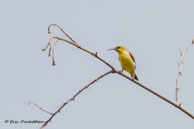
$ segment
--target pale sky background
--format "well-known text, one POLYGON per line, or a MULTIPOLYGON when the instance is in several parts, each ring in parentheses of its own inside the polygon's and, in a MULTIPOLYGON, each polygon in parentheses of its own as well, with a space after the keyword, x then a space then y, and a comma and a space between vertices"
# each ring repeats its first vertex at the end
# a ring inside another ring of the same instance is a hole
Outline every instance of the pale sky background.
MULTIPOLYGON (((47 32, 48 25, 54 23, 59 25, 68 33, 80 44, 84 47, 98 53, 104 59, 120 70, 117 52, 105 51, 118 45, 124 45, 134 54, 137 64, 137 69, 136 71, 141 83, 158 92, 170 99, 175 101, 175 80, 178 70, 178 63, 180 59, 180 50, 184 48, 194 37, 194 0, 188 0, 94 0, 33 0, 29 1, 25 0, 0 0, 0 14, 1 18, 0 23, 0 43, 1 47, 0 56, 1 61, 0 68, 0 100, 1 104, 0 113, 0 128, 5 129, 39 129, 42 124, 14 124, 4 123, 5 120, 40 120, 44 121, 48 119, 49 115, 39 110, 33 105, 29 106, 28 102, 33 101, 49 111, 54 112, 59 106, 92 80, 110 69, 95 58, 64 42, 59 42, 55 50, 56 67, 52 66, 51 58, 48 58, 48 52, 43 52, 40 50, 46 46, 50 36, 47 32)), ((94 84, 73 102, 64 107, 61 113, 55 116, 51 123, 45 129, 57 129, 61 128, 68 129, 184 129, 194 129, 194 121, 182 112, 128 80, 116 74, 111 74, 94 84)), ((180 100, 185 108, 194 114, 194 87, 193 83, 194 69, 194 46, 191 46, 185 57, 182 71, 183 75, 180 79, 180 100)), ((52 30, 54 36, 65 37, 58 29, 53 27, 52 30)))

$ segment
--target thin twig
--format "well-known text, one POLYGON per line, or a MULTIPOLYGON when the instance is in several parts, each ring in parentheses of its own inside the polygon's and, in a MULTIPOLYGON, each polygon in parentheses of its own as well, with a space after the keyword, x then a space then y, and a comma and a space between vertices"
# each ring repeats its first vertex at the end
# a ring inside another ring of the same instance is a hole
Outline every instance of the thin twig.
POLYGON ((64 30, 59 26, 56 24, 50 24, 48 27, 48 33, 51 34, 51 31, 50 30, 51 26, 55 26, 60 29, 60 31, 64 33, 73 43, 77 44, 64 30))
POLYGON ((180 61, 178 65, 178 73, 176 79, 176 84, 175 97, 176 103, 180 105, 178 106, 181 106, 181 103, 177 102, 179 101, 178 96, 178 92, 180 89, 178 84, 180 76, 182 76, 182 70, 181 72, 182 66, 182 65, 184 62, 183 63, 185 54, 186 53, 191 45, 192 43, 193 45, 194 40, 192 40, 184 49, 182 53, 180 50, 180 57, 181 55, 180 61))
POLYGON ((42 49, 42 51, 45 51, 49 46, 49 50, 48 57, 52 56, 51 55, 51 42, 52 38, 50 38, 48 42, 48 43, 45 48, 42 49))
POLYGON ((72 97, 66 102, 61 105, 63 106, 60 106, 58 110, 54 112, 48 120, 44 123, 40 129, 43 129, 46 125, 47 127, 47 125, 52 119, 56 114, 60 112, 62 108, 70 102, 75 100, 76 97, 86 89, 88 88, 97 81, 106 76, 106 75, 110 75, 108 74, 115 72, 112 70, 110 71, 109 71, 101 75, 97 78, 92 81, 87 85, 80 90, 72 97))
MULTIPOLYGON (((56 65, 54 57, 54 49, 57 44, 59 40, 57 39, 55 43, 54 44, 53 48, 52 49, 52 61, 53 61, 52 65, 55 66, 56 65)), ((49 52, 50 52, 50 51, 49 50, 49 52)))
POLYGON ((29 104, 30 106, 31 103, 35 105, 36 107, 42 111, 51 115, 53 115, 53 113, 47 111, 35 103, 36 102, 30 101, 29 104))

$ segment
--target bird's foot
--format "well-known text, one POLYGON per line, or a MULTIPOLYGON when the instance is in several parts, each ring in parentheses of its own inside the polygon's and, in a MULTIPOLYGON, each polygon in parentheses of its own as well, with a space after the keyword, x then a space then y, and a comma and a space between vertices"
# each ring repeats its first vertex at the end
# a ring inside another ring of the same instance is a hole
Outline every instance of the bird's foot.
POLYGON ((123 72, 123 68, 122 70, 119 70, 119 73, 122 73, 123 72))

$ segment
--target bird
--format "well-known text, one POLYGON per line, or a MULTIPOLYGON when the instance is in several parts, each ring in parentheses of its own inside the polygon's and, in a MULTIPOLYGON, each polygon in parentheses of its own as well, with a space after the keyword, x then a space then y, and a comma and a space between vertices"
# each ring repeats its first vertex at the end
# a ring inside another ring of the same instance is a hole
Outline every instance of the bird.
POLYGON ((108 49, 109 50, 114 50, 118 53, 119 57, 119 59, 122 69, 122 73, 124 69, 126 71, 131 75, 132 80, 133 79, 134 81, 134 79, 138 81, 139 81, 139 80, 135 72, 136 66, 136 62, 134 56, 132 54, 125 46, 120 45, 118 46, 114 47, 116 48, 108 49))

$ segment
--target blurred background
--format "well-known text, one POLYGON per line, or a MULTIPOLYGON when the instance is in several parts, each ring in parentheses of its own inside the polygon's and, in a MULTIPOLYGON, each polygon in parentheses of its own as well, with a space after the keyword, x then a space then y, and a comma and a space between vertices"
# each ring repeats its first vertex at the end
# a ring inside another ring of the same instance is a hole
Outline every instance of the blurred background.
MULTIPOLYGON (((40 51, 47 45, 50 36, 54 36, 65 37, 56 27, 51 28, 52 35, 47 34, 47 27, 51 24, 57 24, 61 27, 81 45, 86 48, 94 52, 98 52, 99 55, 118 69, 121 69, 117 53, 112 51, 107 51, 107 49, 112 48, 118 45, 124 45, 132 52, 136 59, 137 67, 136 72, 141 83, 174 101, 175 99, 175 81, 178 71, 178 63, 180 60, 180 50, 184 49, 194 37, 194 0, 135 0, 95 0, 40 0, 27 1, 23 0, 12 1, 8 0, 2 0, 0 3, 0 14, 1 18, 0 23, 0 42, 1 46, 0 57, 1 61, 0 68, 0 100, 1 104, 0 117, 0 127, 6 129, 36 129, 40 128, 42 124, 17 124, 5 123, 5 120, 37 120, 46 121, 50 116, 37 108, 33 105, 28 105, 29 101, 33 101, 45 109, 51 112, 56 111, 59 106, 92 80, 111 69, 95 58, 69 44, 60 41, 55 48, 55 56, 56 66, 52 66, 52 60, 48 56, 48 51, 44 52, 40 51)), ((105 77, 93 85, 87 90, 77 97, 75 101, 63 108, 61 113, 57 114, 45 129, 61 128, 76 129, 80 128, 89 129, 105 129, 109 128, 114 129, 143 129, 141 128, 158 129, 193 129, 194 123, 192 119, 179 110, 141 88, 130 81, 116 74, 112 74, 105 77)), ((182 69, 182 76, 179 81, 180 90, 179 95, 179 99, 183 107, 194 114, 194 89, 193 85, 194 65, 194 49, 192 45, 185 55, 184 62, 182 69)))

